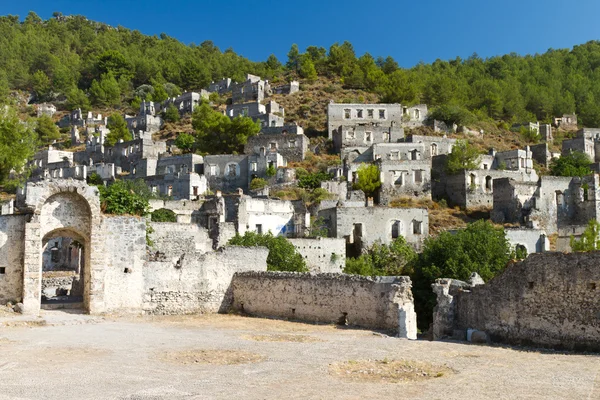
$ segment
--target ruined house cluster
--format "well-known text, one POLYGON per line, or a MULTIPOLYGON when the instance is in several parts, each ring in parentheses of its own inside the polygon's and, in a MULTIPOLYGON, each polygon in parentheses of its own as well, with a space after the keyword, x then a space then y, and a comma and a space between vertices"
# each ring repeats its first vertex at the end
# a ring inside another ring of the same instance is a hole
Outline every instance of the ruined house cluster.
MULTIPOLYGON (((581 178, 538 177, 533 162, 547 166, 554 156, 547 146, 552 140, 552 127, 541 124, 526 126, 543 134, 544 144, 502 152, 491 151, 480 157, 476 168, 448 175, 445 164, 457 141, 446 134, 455 129, 433 121, 437 136, 405 134, 405 130, 427 124, 427 105, 405 106, 398 104, 328 104, 328 135, 342 163, 329 169, 333 179, 320 183, 332 196, 309 209, 302 201, 288 201, 268 196, 273 190, 297 185, 296 171, 287 164, 305 160, 310 143, 301 126, 286 123, 284 107, 266 99, 273 93, 291 94, 299 90, 297 81, 277 88, 251 74, 240 84, 224 78, 198 93, 187 93, 162 103, 142 102, 138 116, 125 116, 135 139, 106 146, 106 117, 76 110, 63 123, 71 127, 71 142, 85 145, 80 151, 69 152, 49 147, 31 159, 32 178, 14 201, 0 207, 0 303, 22 302, 24 312, 34 314, 67 298, 91 313, 120 312, 167 314, 237 310, 253 314, 325 322, 347 321, 360 326, 392 330, 401 337, 416 339, 416 316, 408 277, 372 278, 341 275, 347 256, 357 256, 377 242, 387 244, 401 236, 418 251, 429 234, 428 209, 389 207, 393 200, 403 196, 439 200, 467 209, 489 207, 495 222, 514 225, 505 231, 512 245, 536 254, 549 250, 549 235, 558 235, 558 249, 567 248, 569 236, 580 234, 589 220, 597 217, 600 210, 600 174, 581 178), (172 104, 185 115, 212 93, 233 98, 224 113, 229 117, 246 116, 260 122, 261 133, 249 139, 242 154, 215 155, 175 154, 173 146, 151 136, 162 127, 160 111, 172 104), (84 181, 94 173, 104 181, 141 178, 160 199, 150 201, 151 210, 169 209, 176 215, 177 223, 150 223, 144 218, 101 214, 97 189, 84 181), (286 236, 306 261, 312 274, 267 273, 266 249, 226 247, 230 238, 245 231, 286 236), (366 163, 378 166, 381 185, 374 199, 353 188, 359 168, 366 163), (318 217, 327 229, 327 237, 307 238, 313 220, 318 217), (264 190, 250 190, 251 181, 261 177, 269 183, 264 190)), ((568 313, 590 302, 584 291, 596 290, 599 278, 589 268, 591 257, 580 264, 581 272, 573 282, 551 253, 516 264, 488 285, 444 280, 433 285, 438 297, 433 336, 467 338, 474 330, 486 332, 484 338, 522 342, 538 328, 548 333, 534 343, 554 346, 561 337, 567 345, 581 338, 574 330, 587 328, 584 343, 589 347, 599 344, 589 336, 598 333, 598 319, 573 318, 573 326, 549 329, 546 324, 559 318, 554 308, 541 316, 535 310, 548 305, 555 291, 574 285, 578 296, 567 301, 568 313), (490 297, 507 297, 488 314, 484 313, 490 297), (544 276, 543 261, 553 269, 550 278, 544 276), (514 327, 516 318, 526 322, 514 327)), ((575 149, 585 152, 600 166, 600 130, 584 129, 563 144, 563 155, 575 149)), ((576 125, 576 116, 565 116, 554 123, 563 127, 576 125)), ((52 113, 52 108, 46 105, 37 112, 52 113)), ((597 300, 590 308, 599 313, 597 300)))

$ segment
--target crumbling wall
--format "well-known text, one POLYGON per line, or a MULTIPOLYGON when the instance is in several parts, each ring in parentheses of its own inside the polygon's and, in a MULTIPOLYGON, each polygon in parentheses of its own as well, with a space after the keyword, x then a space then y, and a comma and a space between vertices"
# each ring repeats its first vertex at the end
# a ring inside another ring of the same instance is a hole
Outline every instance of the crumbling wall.
POLYGON ((414 309, 410 277, 387 277, 376 279, 354 275, 338 274, 314 274, 271 272, 248 272, 235 274, 232 283, 234 309, 256 315, 274 317, 291 318, 314 322, 350 324, 375 329, 395 330, 400 337, 416 339, 416 316, 414 309))
POLYGON ((23 296, 23 258, 25 243, 25 232, 26 216, 12 215, 0 216, 0 305, 4 304, 9 301, 20 301, 23 296))
POLYGON ((161 255, 150 259, 144 270, 144 289, 143 312, 153 314, 184 314, 226 311, 231 305, 231 295, 230 286, 234 273, 245 271, 266 271, 266 261, 268 254, 268 249, 261 247, 248 248, 240 247, 230 247, 203 254, 196 252, 189 252, 181 254, 174 252, 163 246, 158 246, 158 251, 165 250, 161 255))
POLYGON ((310 238, 288 239, 302 256, 311 272, 320 273, 341 273, 345 264, 346 254, 346 244, 345 239, 329 238, 319 238, 310 238))
POLYGON ((486 332, 488 337, 493 341, 526 345, 583 350, 600 350, 600 255, 600 251, 589 253, 543 253, 530 255, 525 261, 508 264, 505 271, 487 283, 458 293, 454 296, 455 310, 453 329, 465 332, 468 328, 486 332))
POLYGON ((133 312, 138 312, 141 308, 143 289, 143 271, 146 258, 146 222, 145 218, 126 216, 105 216, 102 220, 102 237, 104 260, 104 278, 102 282, 104 286, 104 302, 106 311, 133 312))

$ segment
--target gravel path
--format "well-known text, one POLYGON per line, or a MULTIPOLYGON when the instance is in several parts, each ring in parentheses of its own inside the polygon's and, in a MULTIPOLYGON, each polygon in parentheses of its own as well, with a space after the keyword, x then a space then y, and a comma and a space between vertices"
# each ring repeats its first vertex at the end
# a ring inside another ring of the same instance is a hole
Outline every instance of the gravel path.
POLYGON ((55 311, 47 315, 54 325, 29 327, 0 327, 0 399, 238 399, 374 399, 378 398, 443 399, 600 399, 600 357, 595 355, 567 354, 442 342, 410 341, 388 337, 368 331, 225 315, 182 317, 155 317, 90 319, 88 324, 81 316, 62 316, 55 311), (358 383, 331 376, 328 371, 331 362, 367 360, 414 360, 450 367, 454 373, 437 378, 405 383, 358 383), (260 355, 256 360, 237 364, 206 364, 202 362, 179 362, 164 356, 170 352, 216 354, 260 355))

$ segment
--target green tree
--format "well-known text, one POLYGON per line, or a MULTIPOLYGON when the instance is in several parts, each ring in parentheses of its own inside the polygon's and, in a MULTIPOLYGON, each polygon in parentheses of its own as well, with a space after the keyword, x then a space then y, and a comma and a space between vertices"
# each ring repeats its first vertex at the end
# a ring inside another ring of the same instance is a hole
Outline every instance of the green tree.
POLYGON ((57 125, 53 122, 52 118, 46 115, 42 115, 37 119, 35 131, 36 132, 41 143, 45 145, 51 143, 56 140, 60 139, 61 135, 57 125))
POLYGON ((381 185, 379 168, 373 164, 362 164, 357 171, 357 180, 353 186, 354 190, 361 190, 369 197, 373 197, 381 185))
POLYGON ((143 216, 149 213, 149 204, 148 197, 144 192, 139 190, 140 186, 145 184, 142 180, 138 180, 142 182, 131 182, 122 180, 118 180, 107 187, 103 186, 99 186, 101 206, 102 211, 108 214, 121 215, 132 215, 143 216))
POLYGON ((228 243, 228 245, 250 247, 262 246, 269 248, 269 254, 267 260, 267 269, 270 271, 307 272, 309 271, 301 255, 296 250, 293 244, 283 236, 274 236, 270 231, 266 234, 260 234, 248 231, 243 236, 236 234, 228 243))
POLYGON ((452 148, 452 152, 446 157, 446 172, 451 175, 452 175, 464 170, 470 170, 477 169, 479 165, 480 155, 476 148, 471 145, 465 140, 457 140, 455 144, 452 148))
POLYGON ((438 278, 449 278, 467 281, 473 272, 477 272, 486 282, 502 271, 510 259, 511 249, 503 228, 499 228, 487 221, 482 220, 471 224, 455 233, 443 232, 436 237, 431 237, 425 240, 423 250, 417 262, 412 276, 416 310, 422 327, 426 328, 431 319, 435 298, 431 289, 431 284, 438 278))
POLYGON ((179 111, 175 105, 171 104, 169 104, 163 112, 163 119, 168 122, 178 122, 180 119, 179 111))
POLYGON ((162 102, 168 99, 170 97, 169 96, 163 84, 156 82, 153 83, 154 91, 151 97, 152 97, 152 101, 157 102, 162 102))
POLYGON ((26 160, 32 157, 36 151, 37 135, 31 127, 30 123, 22 123, 14 109, 8 106, 0 109, 0 184, 5 184, 10 175, 11 170, 20 175, 24 173, 26 160))
POLYGON ((592 162, 588 155, 579 151, 572 151, 567 154, 552 160, 550 167, 551 174, 555 176, 576 176, 581 177, 592 173, 590 166, 592 162))
POLYGON ((221 113, 214 110, 206 103, 203 103, 196 107, 192 115, 192 125, 196 133, 196 146, 202 152, 214 154, 225 154, 242 152, 244 146, 247 142, 248 138, 257 134, 260 130, 260 125, 252 120, 251 118, 239 116, 232 120, 221 113))
POLYGON ((287 63, 286 64, 286 68, 289 70, 298 71, 300 59, 300 55, 298 45, 294 43, 291 47, 290 50, 287 55, 288 59, 287 63))
POLYGON ((417 258, 417 254, 412 246, 407 243, 404 237, 400 236, 388 245, 376 243, 364 254, 357 258, 347 258, 344 273, 371 276, 394 276, 407 275, 411 274, 413 265, 417 258))
POLYGON ((332 179, 332 175, 325 172, 320 171, 315 173, 310 173, 305 170, 301 169, 297 169, 298 186, 302 188, 309 189, 313 189, 320 188, 321 182, 326 181, 332 179))
POLYGON ((120 99, 121 89, 118 82, 111 73, 102 75, 100 81, 94 80, 90 88, 90 95, 94 104, 100 106, 118 106, 120 103, 120 99))
POLYGON ((309 55, 303 54, 305 55, 300 56, 299 61, 299 70, 298 72, 300 76, 310 82, 314 82, 317 78, 317 72, 315 68, 314 64, 309 55))
POLYGON ((151 221, 154 222, 170 222, 174 223, 177 222, 177 216, 173 210, 162 208, 156 210, 151 213, 151 221))
POLYGON ((73 87, 66 93, 67 101, 66 106, 70 111, 80 108, 84 113, 88 112, 91 108, 90 100, 89 99, 83 90, 73 87))
POLYGON ((187 153, 191 152, 194 147, 195 142, 196 140, 194 136, 186 133, 180 133, 175 140, 175 145, 176 145, 178 149, 182 150, 182 152, 187 153))
POLYGON ((586 229, 582 234, 579 240, 575 239, 575 237, 571 235, 570 242, 570 247, 573 252, 586 252, 600 250, 600 222, 594 219, 593 219, 588 222, 588 225, 586 229))
POLYGON ((125 120, 120 114, 112 114, 108 119, 107 123, 107 127, 110 131, 105 139, 105 144, 108 146, 114 146, 119 140, 128 141, 132 140, 132 137, 125 120))
POLYGON ((49 99, 51 92, 51 82, 47 75, 43 71, 37 70, 32 76, 31 80, 31 84, 32 88, 35 93, 38 100, 43 101, 49 99))

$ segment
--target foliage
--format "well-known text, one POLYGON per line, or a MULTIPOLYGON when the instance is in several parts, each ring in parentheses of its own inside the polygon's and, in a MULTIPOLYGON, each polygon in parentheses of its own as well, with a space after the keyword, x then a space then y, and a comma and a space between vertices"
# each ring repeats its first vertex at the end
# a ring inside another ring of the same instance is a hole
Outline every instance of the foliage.
POLYGON ((55 139, 56 140, 60 139, 61 135, 57 125, 53 122, 52 118, 46 115, 41 115, 37 120, 35 131, 36 132, 41 143, 46 144, 52 143, 55 139))
POLYGON ((23 174, 26 160, 34 155, 36 149, 37 139, 37 135, 31 127, 30 123, 22 123, 14 109, 7 106, 0 110, 0 184, 4 184, 9 177, 10 172, 14 170, 18 174, 23 174))
POLYGON ((179 111, 175 105, 171 104, 169 104, 163 112, 162 115, 163 119, 168 122, 178 122, 180 119, 179 111))
POLYGON ((89 99, 83 90, 73 87, 68 91, 66 95, 67 99, 67 104, 66 102, 67 109, 71 110, 71 111, 76 109, 81 108, 82 112, 84 113, 88 112, 91 108, 90 100, 89 99))
POLYGON ((265 179, 259 178, 255 178, 251 180, 249 188, 251 189, 249 190, 258 190, 262 189, 268 185, 268 183, 265 179))
POLYGON ((257 135, 260 130, 260 125, 252 120, 251 118, 239 116, 232 119, 213 109, 205 102, 195 108, 192 117, 192 125, 195 130, 197 148, 202 152, 213 154, 228 154, 241 152, 249 137, 257 135))
POLYGON ((458 105, 442 105, 435 108, 428 114, 428 119, 432 121, 434 120, 443 121, 448 127, 452 127, 453 124, 460 125, 467 125, 472 123, 476 121, 477 119, 473 114, 463 107, 458 105))
POLYGON ((568 154, 552 160, 550 167, 551 174, 555 176, 577 176, 581 177, 592 173, 590 166, 592 162, 588 155, 579 151, 573 151, 568 154))
POLYGON ((113 75, 109 73, 110 74, 103 74, 99 80, 94 80, 91 85, 90 90, 90 94, 93 104, 99 106, 118 106, 121 101, 120 97, 121 91, 119 84, 113 75))
POLYGON ((94 172, 88 176, 86 180, 89 185, 94 185, 98 186, 99 185, 103 185, 103 180, 100 175, 95 172, 94 172))
POLYGON ((531 144, 536 144, 540 142, 542 138, 541 134, 535 129, 528 128, 524 126, 523 125, 520 129, 520 134, 524 141, 531 144))
POLYGON ((371 276, 392 276, 409 275, 412 271, 412 267, 417 257, 415 250, 407 243, 404 237, 400 236, 388 245, 379 243, 375 243, 368 251, 357 258, 347 258, 344 273, 371 276))
POLYGON ((269 248, 269 254, 267 260, 268 271, 308 272, 308 269, 301 255, 296 250, 292 243, 282 236, 274 236, 270 231, 266 234, 260 234, 248 231, 242 236, 238 234, 227 243, 231 245, 249 247, 263 246, 269 248))
POLYGON ((150 190, 146 185, 143 180, 140 179, 135 181, 131 180, 118 180, 107 187, 103 186, 98 186, 100 193, 100 198, 102 211, 108 214, 123 215, 132 215, 143 216, 149 213, 149 200, 152 196, 150 190))
POLYGON ((107 127, 110 131, 106 136, 105 141, 107 146, 113 146, 120 140, 127 141, 132 140, 132 137, 125 120, 120 114, 113 114, 108 118, 107 127))
POLYGON ((399 68, 398 62, 391 57, 374 57, 367 53, 358 57, 351 43, 334 43, 328 48, 308 46, 303 54, 296 44, 290 50, 285 70, 272 54, 265 62, 252 62, 229 49, 221 50, 210 41, 186 45, 164 34, 149 36, 121 26, 116 28, 75 15, 66 17, 58 14, 45 21, 31 12, 23 24, 16 15, 0 17, 3 44, 0 48, 0 70, 7 75, 4 80, 10 89, 33 90, 39 99, 67 93, 74 87, 89 93, 94 104, 102 106, 120 105, 134 97, 133 90, 147 83, 164 89, 169 97, 176 95, 172 89, 196 90, 226 75, 239 83, 247 72, 270 78, 282 78, 285 73, 296 73, 309 80, 313 78, 312 66, 318 75, 332 78, 349 88, 366 90, 378 94, 382 101, 406 104, 428 103, 434 116, 448 123, 468 124, 472 117, 500 119, 511 122, 532 120, 547 121, 553 116, 576 112, 584 126, 600 126, 600 81, 597 68, 600 55, 600 41, 593 41, 567 49, 551 49, 543 54, 521 56, 514 53, 483 59, 476 54, 466 59, 437 60, 430 64, 420 63, 409 69, 399 68))
POLYGON ((275 169, 274 165, 269 165, 266 170, 266 172, 265 172, 267 177, 274 177, 276 174, 276 167, 275 169))
POLYGON ((156 210, 151 213, 151 221, 154 222, 177 222, 177 216, 173 210, 162 208, 156 210))
POLYGON ((195 137, 192 135, 185 133, 180 133, 175 140, 175 145, 181 150, 185 153, 189 152, 193 149, 195 142, 195 137))
POLYGON ((471 145, 465 140, 457 140, 455 144, 452 148, 452 152, 447 156, 446 163, 446 172, 452 175, 464 170, 468 170, 477 169, 480 159, 480 155, 475 147, 471 145))
POLYGON ((362 164, 357 171, 357 180, 353 186, 354 190, 362 190, 366 195, 370 197, 374 196, 374 195, 381 185, 379 168, 375 165, 371 164, 362 164))
POLYGON ((324 217, 311 217, 311 223, 308 235, 308 237, 314 238, 323 237, 328 237, 329 230, 325 221, 324 217))
POLYGON ((570 247, 573 252, 586 252, 598 250, 600 249, 600 222, 594 219, 589 221, 586 230, 582 234, 579 240, 577 240, 571 235, 570 242, 570 247))
POLYGON ((431 290, 431 284, 438 278, 449 278, 467 281, 472 272, 477 272, 484 281, 488 281, 502 271, 510 258, 510 247, 503 228, 496 227, 487 221, 480 220, 454 233, 446 231, 441 233, 436 237, 431 237, 425 240, 424 248, 418 260, 412 277, 413 281, 413 291, 416 301, 417 314, 424 327, 430 321, 432 309, 435 304, 435 299, 431 290))
POLYGON ((322 181, 326 181, 332 179, 332 175, 321 171, 314 173, 310 173, 303 169, 300 168, 296 170, 298 181, 298 186, 302 188, 311 189, 321 188, 320 187, 322 181))

